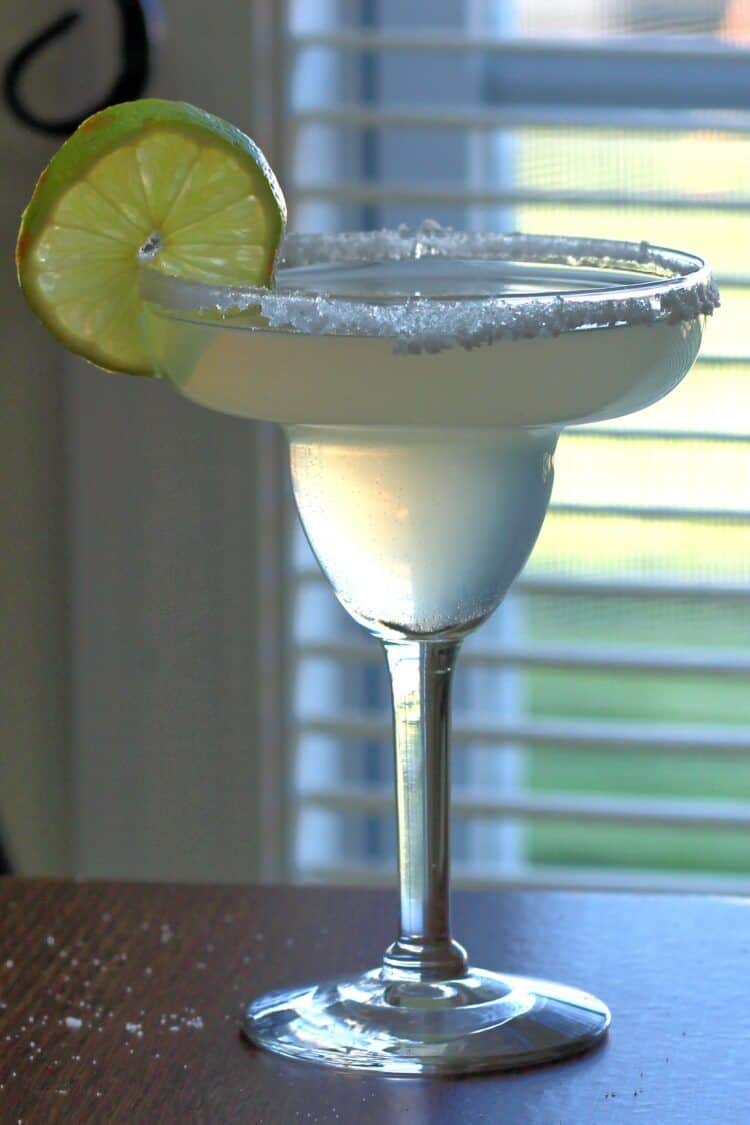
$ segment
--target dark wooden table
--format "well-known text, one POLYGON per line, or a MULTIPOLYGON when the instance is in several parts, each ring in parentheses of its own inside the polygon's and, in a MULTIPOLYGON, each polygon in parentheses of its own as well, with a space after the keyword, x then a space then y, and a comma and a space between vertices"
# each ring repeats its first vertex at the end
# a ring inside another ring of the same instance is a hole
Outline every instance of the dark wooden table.
POLYGON ((489 968, 531 973, 585 986, 609 1002, 614 1023, 606 1045, 575 1060, 524 1072, 457 1079, 392 1079, 339 1072, 277 1058, 249 1047, 238 1034, 242 1001, 264 990, 374 965, 393 932, 396 898, 391 892, 82 883, 0 879, 0 1122, 4 1125, 46 1125, 53 1122, 100 1123, 358 1123, 545 1125, 632 1122, 719 1125, 750 1120, 750 1005, 747 994, 750 959, 750 901, 651 895, 522 892, 458 894, 455 905, 456 933, 468 944, 475 961, 489 968))

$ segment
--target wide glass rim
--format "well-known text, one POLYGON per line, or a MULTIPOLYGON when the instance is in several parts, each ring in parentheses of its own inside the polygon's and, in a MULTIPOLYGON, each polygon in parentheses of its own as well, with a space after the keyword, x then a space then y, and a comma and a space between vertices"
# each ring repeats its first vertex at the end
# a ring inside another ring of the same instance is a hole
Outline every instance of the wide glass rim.
POLYGON ((633 282, 558 292, 489 294, 485 296, 402 295, 385 300, 368 295, 338 295, 318 289, 217 284, 172 276, 144 266, 140 272, 141 297, 162 314, 182 321, 206 323, 207 317, 218 317, 226 327, 318 335, 393 336, 403 351, 437 350, 458 342, 470 347, 496 339, 555 335, 579 329, 671 321, 688 321, 712 312, 720 300, 707 262, 695 254, 640 242, 571 236, 457 231, 427 221, 418 228, 330 234, 287 234, 276 263, 279 270, 318 265, 384 262, 430 257, 551 265, 632 272, 633 282), (254 312, 257 316, 236 320, 241 312, 254 312))

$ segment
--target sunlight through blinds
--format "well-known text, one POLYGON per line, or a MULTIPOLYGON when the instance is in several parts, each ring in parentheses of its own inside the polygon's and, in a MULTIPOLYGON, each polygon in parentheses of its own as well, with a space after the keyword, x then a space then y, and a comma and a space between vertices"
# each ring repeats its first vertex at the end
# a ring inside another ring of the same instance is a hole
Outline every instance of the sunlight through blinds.
MULTIPOLYGON (((711 259, 724 296, 694 371, 674 394, 639 415, 569 431, 559 444, 552 506, 532 558, 504 605, 464 646, 457 682, 453 773, 455 874, 464 883, 750 890, 750 94, 750 2, 645 3, 638 0, 576 0, 560 6, 532 0, 404 5, 386 0, 351 6, 346 24, 339 5, 306 1, 291 7, 289 40, 290 212, 298 229, 345 229, 416 224, 426 216, 459 227, 613 236, 694 250, 711 259)), ((294 757, 292 867, 298 879, 363 882, 390 879, 395 871, 389 705, 382 655, 336 604, 297 529, 291 556, 294 757)))

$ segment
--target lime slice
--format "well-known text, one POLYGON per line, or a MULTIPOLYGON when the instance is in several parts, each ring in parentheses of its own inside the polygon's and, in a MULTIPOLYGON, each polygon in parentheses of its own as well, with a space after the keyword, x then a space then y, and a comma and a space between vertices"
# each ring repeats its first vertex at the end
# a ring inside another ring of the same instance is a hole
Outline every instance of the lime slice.
POLYGON ((45 325, 69 349, 107 370, 153 375, 140 335, 139 265, 143 263, 172 275, 214 283, 269 284, 285 224, 286 210, 283 195, 270 166, 256 145, 237 128, 187 103, 146 99, 110 107, 88 118, 64 144, 41 175, 22 218, 16 254, 19 281, 29 304, 45 325))

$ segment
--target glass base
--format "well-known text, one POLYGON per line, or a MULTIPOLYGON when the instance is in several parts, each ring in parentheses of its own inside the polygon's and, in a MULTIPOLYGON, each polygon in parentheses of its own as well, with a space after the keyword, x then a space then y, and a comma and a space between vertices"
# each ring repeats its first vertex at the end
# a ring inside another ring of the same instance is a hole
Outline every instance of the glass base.
POLYGON ((588 1049, 604 1036, 612 1018, 606 1006, 588 993, 547 981, 496 974, 471 967, 465 976, 441 982, 416 982, 395 978, 379 968, 357 977, 268 994, 250 1003, 245 1013, 244 1032, 251 1042, 276 1053, 340 1068, 381 1072, 394 1075, 445 1074, 518 1068, 553 1061, 588 1049))

